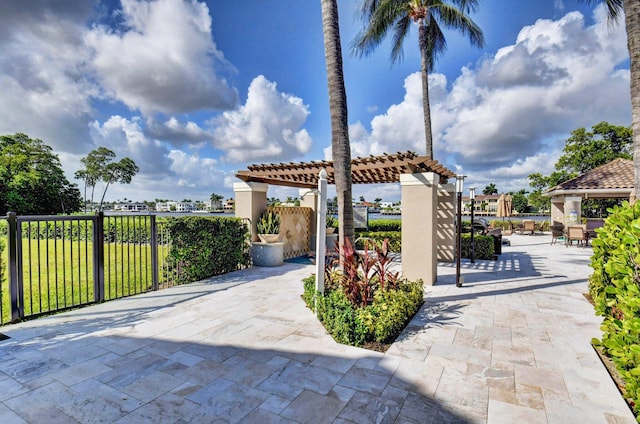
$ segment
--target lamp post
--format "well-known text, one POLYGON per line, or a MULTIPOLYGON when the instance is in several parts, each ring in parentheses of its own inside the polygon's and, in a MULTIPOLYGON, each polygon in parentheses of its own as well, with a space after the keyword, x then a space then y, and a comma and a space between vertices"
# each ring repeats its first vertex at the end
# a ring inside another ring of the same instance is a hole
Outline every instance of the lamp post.
POLYGON ((470 262, 473 263, 475 262, 475 257, 474 228, 474 220, 475 198, 475 187, 469 187, 469 193, 471 209, 471 225, 470 248, 470 262))
POLYGON ((461 217, 462 213, 461 209, 462 205, 462 195, 465 175, 458 174, 460 175, 456 175, 457 208, 457 236, 456 259, 456 287, 462 287, 462 282, 460 274, 461 266, 461 217))

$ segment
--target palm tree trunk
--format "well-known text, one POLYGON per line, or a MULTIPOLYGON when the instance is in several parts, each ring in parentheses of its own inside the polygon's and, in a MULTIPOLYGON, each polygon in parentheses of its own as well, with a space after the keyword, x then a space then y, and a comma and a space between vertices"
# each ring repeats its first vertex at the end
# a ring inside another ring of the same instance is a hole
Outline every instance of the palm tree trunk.
POLYGON ((427 42, 426 38, 427 36, 427 29, 423 19, 420 21, 419 28, 419 45, 421 56, 421 71, 422 81, 423 99, 424 121, 426 145, 426 156, 427 156, 433 159, 433 147, 430 110, 429 98, 428 67, 428 54, 426 50, 427 42))
POLYGON ((636 189, 636 196, 640 198, 640 3, 636 0, 624 0, 623 6, 624 10, 630 60, 630 83, 632 114, 632 120, 634 160, 634 186, 636 189))
POLYGON ((344 81, 340 38, 337 0, 321 0, 324 38, 325 56, 327 70, 329 101, 332 135, 332 154, 336 189, 338 200, 339 232, 339 243, 341 252, 347 237, 352 243, 354 233, 352 195, 351 156, 348 129, 347 102, 344 81))

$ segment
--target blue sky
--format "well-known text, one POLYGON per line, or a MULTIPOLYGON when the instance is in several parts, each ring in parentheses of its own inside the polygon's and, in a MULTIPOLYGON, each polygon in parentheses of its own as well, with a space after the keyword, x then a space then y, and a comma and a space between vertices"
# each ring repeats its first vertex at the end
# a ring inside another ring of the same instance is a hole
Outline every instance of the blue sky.
MULTIPOLYGON (((84 155, 100 145, 113 149, 119 157, 130 156, 142 169, 130 185, 110 187, 107 200, 206 199, 214 192, 231 198, 235 172, 250 164, 330 159, 330 130, 320 2, 294 0, 198 1, 194 0, 100 1, 33 0, 0 2, 0 134, 23 132, 54 147, 71 181, 84 155)), ((533 172, 550 173, 571 131, 605 120, 617 125, 630 125, 628 56, 623 25, 608 27, 603 11, 572 0, 484 0, 473 17, 485 33, 485 49, 475 49, 456 33, 446 33, 448 48, 430 77, 430 88, 435 159, 454 171, 468 175, 466 187, 495 183, 500 192, 528 188, 527 176, 533 172)), ((424 154, 417 28, 413 28, 405 46, 403 62, 391 66, 388 43, 365 59, 350 55, 349 45, 362 25, 353 18, 359 0, 339 1, 352 157, 409 150, 424 154)), ((354 186, 354 198, 400 200, 399 186, 354 186)), ((268 195, 284 199, 298 191, 272 187, 268 195)))

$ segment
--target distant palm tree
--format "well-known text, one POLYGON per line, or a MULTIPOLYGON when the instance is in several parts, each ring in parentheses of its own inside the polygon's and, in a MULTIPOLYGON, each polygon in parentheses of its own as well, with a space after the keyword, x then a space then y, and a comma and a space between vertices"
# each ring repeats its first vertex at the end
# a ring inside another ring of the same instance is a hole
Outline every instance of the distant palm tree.
POLYGON ((392 31, 393 43, 391 55, 392 63, 399 61, 403 58, 402 45, 408 34, 412 22, 418 24, 418 39, 421 56, 421 66, 423 97, 424 120, 426 143, 426 155, 433 158, 433 147, 428 86, 428 73, 433 71, 437 57, 446 50, 446 41, 441 27, 457 30, 469 38, 472 45, 479 47, 484 46, 484 37, 481 30, 467 13, 475 9, 479 0, 362 0, 359 15, 365 26, 352 44, 352 51, 360 56, 371 54, 388 34, 392 31))
POLYGON ((347 104, 344 80, 340 39, 337 0, 321 0, 324 39, 325 55, 328 83, 329 101, 332 135, 332 154, 335 183, 338 201, 339 233, 339 243, 341 250, 347 237, 353 243, 354 230, 352 196, 351 157, 348 129, 347 104))
POLYGON ((633 147, 634 161, 634 186, 636 189, 636 196, 640 198, 640 154, 640 2, 637 0, 581 0, 590 4, 597 4, 604 3, 608 9, 609 22, 615 22, 619 16, 620 12, 624 12, 625 18, 625 23, 630 60, 630 86, 632 113, 633 147))

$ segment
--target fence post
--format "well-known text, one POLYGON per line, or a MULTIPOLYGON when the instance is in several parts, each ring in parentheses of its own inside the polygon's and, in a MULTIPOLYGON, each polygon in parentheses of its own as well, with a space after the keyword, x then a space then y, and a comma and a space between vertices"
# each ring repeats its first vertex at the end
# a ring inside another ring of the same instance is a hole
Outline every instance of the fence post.
POLYGON ((8 243, 9 275, 9 288, 11 303, 11 320, 14 321, 21 319, 23 312, 21 314, 21 304, 19 294, 21 290, 19 289, 18 254, 17 221, 16 213, 12 212, 7 213, 8 229, 8 243))
POLYGON ((158 258, 158 245, 157 226, 156 215, 150 215, 151 244, 151 257, 152 279, 152 288, 155 292, 159 289, 159 281, 158 258))
POLYGON ((93 217, 93 239, 94 285, 94 300, 97 302, 103 302, 105 298, 104 258, 104 213, 100 211, 93 217))

